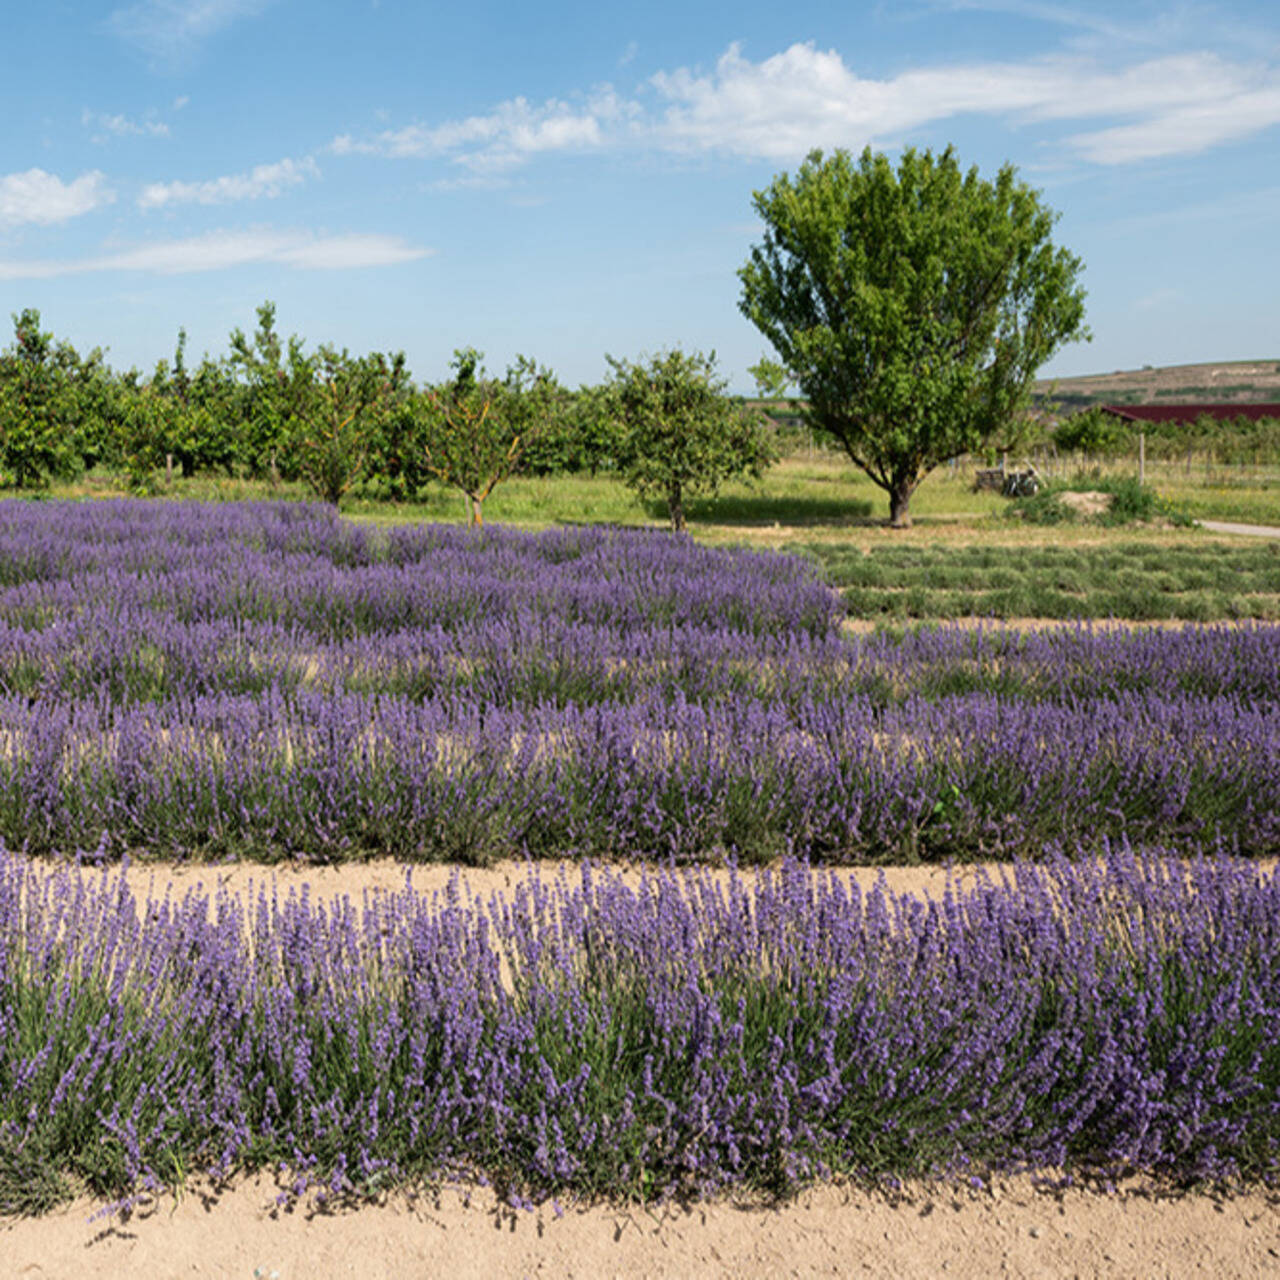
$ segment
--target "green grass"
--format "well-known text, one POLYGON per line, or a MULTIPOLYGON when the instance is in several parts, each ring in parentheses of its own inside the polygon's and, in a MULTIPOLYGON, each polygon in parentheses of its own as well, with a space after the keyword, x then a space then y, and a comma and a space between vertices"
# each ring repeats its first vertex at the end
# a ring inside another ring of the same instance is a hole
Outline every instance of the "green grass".
POLYGON ((1181 507, 1194 518, 1271 525, 1280 524, 1280 481, 1249 487, 1233 487, 1226 485, 1183 493, 1179 499, 1181 507))
MULTIPOLYGON (((783 527, 879 528, 887 524, 887 495, 840 455, 817 449, 783 459, 757 484, 735 482, 725 485, 718 498, 694 499, 687 508, 692 531, 714 537, 723 530, 783 527)), ((485 505, 485 520, 535 527, 567 523, 663 524, 667 518, 664 503, 643 503, 614 475, 514 478, 497 487, 485 505)), ((1194 467, 1190 476, 1181 462, 1148 461, 1147 480, 1161 496, 1199 518, 1247 521, 1280 525, 1280 468, 1194 467)), ((973 473, 980 462, 962 462, 954 469, 944 465, 928 475, 912 499, 911 514, 917 526, 968 524, 974 526, 1009 509, 1008 501, 995 494, 972 492, 973 473)), ((357 493, 344 500, 342 510, 354 518, 381 522, 462 521, 467 517, 464 500, 457 491, 433 484, 416 502, 394 503, 357 493)), ((251 499, 275 496, 302 499, 310 496, 301 484, 284 484, 274 488, 263 482, 201 475, 189 480, 175 479, 168 496, 201 500, 251 499)), ((118 477, 93 473, 73 483, 55 485, 48 494, 57 497, 123 496, 126 492, 118 477)), ((1080 478, 1126 478, 1136 473, 1136 460, 1121 459, 1089 468, 1080 478)))
MULTIPOLYGON (((1181 459, 1154 459, 1148 456, 1145 473, 1146 483, 1164 502, 1193 518, 1243 522, 1280 526, 1280 468, 1273 466, 1240 466, 1205 461, 1198 455, 1189 471, 1181 459)), ((1102 462, 1084 463, 1083 459, 1059 464, 1049 478, 1051 482, 1066 482, 1074 488, 1093 482, 1136 478, 1138 467, 1136 457, 1123 457, 1102 462)))
MULTIPOLYGON (((878 527, 888 522, 888 500, 884 492, 842 458, 820 451, 782 460, 758 483, 730 482, 716 498, 695 498, 686 505, 691 530, 713 533, 722 528, 788 526, 878 527)), ((578 475, 550 477, 513 477, 496 488, 484 506, 484 520, 533 527, 572 523, 663 524, 668 520, 664 502, 643 503, 616 475, 578 475)), ((972 469, 941 467, 924 481, 913 500, 912 515, 919 522, 985 517, 999 512, 1004 502, 996 494, 971 492, 972 469)), ((393 503, 357 492, 343 501, 342 512, 356 519, 389 523, 466 520, 466 503, 458 491, 433 484, 415 502, 393 503)), ((267 483, 200 475, 189 480, 176 478, 164 496, 209 501, 280 497, 300 500, 312 497, 300 483, 270 487, 267 483)), ((93 473, 72 484, 55 485, 48 494, 55 497, 126 496, 126 491, 116 477, 93 473)))

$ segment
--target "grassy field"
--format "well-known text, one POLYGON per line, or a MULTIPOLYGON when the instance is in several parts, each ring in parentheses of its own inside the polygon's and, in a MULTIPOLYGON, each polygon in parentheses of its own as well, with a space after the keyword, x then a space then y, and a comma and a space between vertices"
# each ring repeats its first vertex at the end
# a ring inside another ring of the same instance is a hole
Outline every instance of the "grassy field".
MULTIPOLYGON (((887 495, 839 455, 820 450, 783 459, 758 483, 728 483, 717 498, 694 500, 687 508, 691 527, 697 536, 718 537, 726 530, 792 526, 805 531, 824 526, 843 530, 878 529, 887 523, 887 495)), ((643 503, 613 475, 514 478, 498 487, 485 505, 485 520, 531 527, 573 523, 660 524, 666 519, 663 503, 643 503)), ((1189 475, 1182 463, 1148 462, 1147 479, 1163 494, 1198 518, 1280 523, 1280 469, 1195 466, 1189 475)), ((1007 512, 1009 503, 993 493, 972 491, 974 462, 938 468, 925 479, 911 502, 917 532, 935 530, 939 523, 977 525, 1007 512)), ((434 485, 416 502, 392 503, 358 495, 343 500, 343 511, 354 518, 381 522, 462 521, 467 517, 464 499, 457 491, 434 485)), ((202 500, 258 499, 273 496, 302 499, 310 496, 302 485, 286 484, 273 488, 265 483, 203 475, 189 480, 175 479, 169 491, 170 496, 202 500)), ((125 495, 118 477, 93 473, 72 484, 55 484, 49 496, 81 498, 125 495)), ((1123 459, 1087 471, 1099 475, 1133 475, 1137 462, 1123 459)))

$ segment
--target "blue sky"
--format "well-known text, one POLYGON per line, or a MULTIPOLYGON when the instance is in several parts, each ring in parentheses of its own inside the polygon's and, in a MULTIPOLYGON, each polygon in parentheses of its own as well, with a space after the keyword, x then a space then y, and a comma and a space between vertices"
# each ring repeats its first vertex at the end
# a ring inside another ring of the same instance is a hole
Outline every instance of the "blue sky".
POLYGON ((1280 20, 1270 4, 1186 5, 1035 3, 1022 0, 941 0, 935 3, 654 3, 632 7, 549 0, 536 4, 307 0, 46 0, 7 7, 0 59, 0 313, 38 306, 47 327, 84 349, 103 345, 113 366, 151 368, 186 326, 192 354, 225 352, 231 327, 253 328, 256 304, 273 299, 281 331, 360 350, 404 350, 418 379, 443 378, 454 347, 476 345, 498 371, 519 352, 537 357, 572 385, 605 377, 604 353, 631 359, 672 345, 716 351, 733 388, 746 391, 765 342, 739 312, 737 270, 760 235, 750 195, 816 148, 945 147, 989 175, 1008 159, 1061 215, 1054 238, 1084 258, 1092 343, 1065 349, 1045 371, 1064 375, 1205 359, 1280 357, 1280 20))

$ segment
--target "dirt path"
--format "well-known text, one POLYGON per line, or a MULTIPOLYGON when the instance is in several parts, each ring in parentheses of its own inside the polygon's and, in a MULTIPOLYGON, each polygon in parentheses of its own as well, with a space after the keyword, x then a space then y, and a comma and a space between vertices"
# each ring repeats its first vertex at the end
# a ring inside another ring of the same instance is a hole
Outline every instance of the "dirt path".
POLYGON ((1280 526, 1263 525, 1205 520, 1196 521, 1200 527, 1215 533, 1231 534, 1274 539, 1280 538, 1280 526))

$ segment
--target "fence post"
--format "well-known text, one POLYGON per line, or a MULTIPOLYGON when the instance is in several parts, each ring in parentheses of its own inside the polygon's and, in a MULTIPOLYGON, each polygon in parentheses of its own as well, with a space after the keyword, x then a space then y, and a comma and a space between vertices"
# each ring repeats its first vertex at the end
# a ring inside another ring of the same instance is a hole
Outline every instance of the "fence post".
POLYGON ((1145 484, 1145 432, 1139 432, 1139 481, 1140 485, 1145 484))

